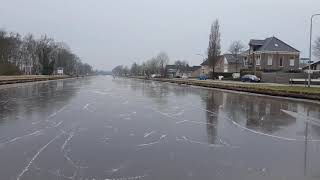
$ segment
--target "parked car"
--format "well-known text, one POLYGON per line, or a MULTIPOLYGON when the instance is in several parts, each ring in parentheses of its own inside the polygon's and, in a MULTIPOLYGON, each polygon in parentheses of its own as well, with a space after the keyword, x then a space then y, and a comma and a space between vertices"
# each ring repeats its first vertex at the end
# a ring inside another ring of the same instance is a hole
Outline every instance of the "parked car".
POLYGON ((151 77, 154 78, 161 78, 161 75, 159 74, 152 74, 151 77))
POLYGON ((261 80, 261 79, 254 75, 248 75, 250 74, 246 75, 245 75, 241 77, 241 81, 244 82, 260 82, 261 80))
POLYGON ((186 75, 184 75, 180 78, 184 79, 188 79, 188 76, 186 75))
POLYGON ((204 75, 200 75, 199 78, 199 80, 206 80, 208 78, 204 75))

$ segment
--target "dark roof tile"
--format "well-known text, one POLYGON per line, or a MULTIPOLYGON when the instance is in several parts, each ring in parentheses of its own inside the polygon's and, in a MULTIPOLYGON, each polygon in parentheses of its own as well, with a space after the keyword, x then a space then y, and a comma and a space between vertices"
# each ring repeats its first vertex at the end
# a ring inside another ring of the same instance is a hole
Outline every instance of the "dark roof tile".
POLYGON ((258 49, 255 51, 270 51, 287 52, 299 52, 299 51, 286 43, 275 37, 269 37, 271 38, 267 38, 264 40, 251 40, 249 44, 252 46, 258 46, 258 49))

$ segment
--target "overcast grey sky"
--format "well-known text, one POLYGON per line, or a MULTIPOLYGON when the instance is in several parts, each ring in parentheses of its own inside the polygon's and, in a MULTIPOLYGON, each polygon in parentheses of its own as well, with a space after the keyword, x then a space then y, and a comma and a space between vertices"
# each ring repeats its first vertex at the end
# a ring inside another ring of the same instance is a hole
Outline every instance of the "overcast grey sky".
MULTIPOLYGON (((115 66, 120 64, 131 65, 132 61, 141 62, 154 56, 161 51, 167 52, 172 62, 177 59, 186 60, 193 65, 197 65, 202 62, 202 58, 194 54, 200 53, 204 54, 207 48, 210 25, 216 18, 220 19, 222 38, 222 46, 224 53, 233 40, 240 40, 247 45, 250 38, 265 38, 273 35, 288 43, 302 52, 303 57, 307 56, 309 27, 309 18, 312 13, 320 12, 320 0, 197 0, 0 0, 0 28, 20 33, 24 35, 29 32, 37 35, 46 34, 52 37, 57 41, 64 41, 86 62, 92 65, 97 69, 110 70, 115 66)), ((320 17, 314 21, 315 25, 314 33, 320 36, 320 17)))

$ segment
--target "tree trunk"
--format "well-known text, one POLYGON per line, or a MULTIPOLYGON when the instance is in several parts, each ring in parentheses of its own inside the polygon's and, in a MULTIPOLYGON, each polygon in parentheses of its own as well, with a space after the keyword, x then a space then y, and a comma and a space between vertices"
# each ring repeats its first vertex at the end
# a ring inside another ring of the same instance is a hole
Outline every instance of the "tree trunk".
POLYGON ((213 65, 212 68, 212 78, 214 81, 215 77, 214 79, 215 69, 214 71, 215 65, 213 65))

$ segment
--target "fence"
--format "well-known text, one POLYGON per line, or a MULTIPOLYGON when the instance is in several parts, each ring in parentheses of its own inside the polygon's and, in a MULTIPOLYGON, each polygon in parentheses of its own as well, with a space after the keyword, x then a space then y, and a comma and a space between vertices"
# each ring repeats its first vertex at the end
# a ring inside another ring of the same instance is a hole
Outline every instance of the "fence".
MULTIPOLYGON (((307 78, 307 74, 305 73, 289 73, 279 72, 275 72, 273 73, 261 73, 261 81, 267 83, 274 83, 289 84, 290 79, 305 79, 307 78)), ((312 74, 311 77, 312 79, 316 79, 320 77, 320 74, 312 74)))

